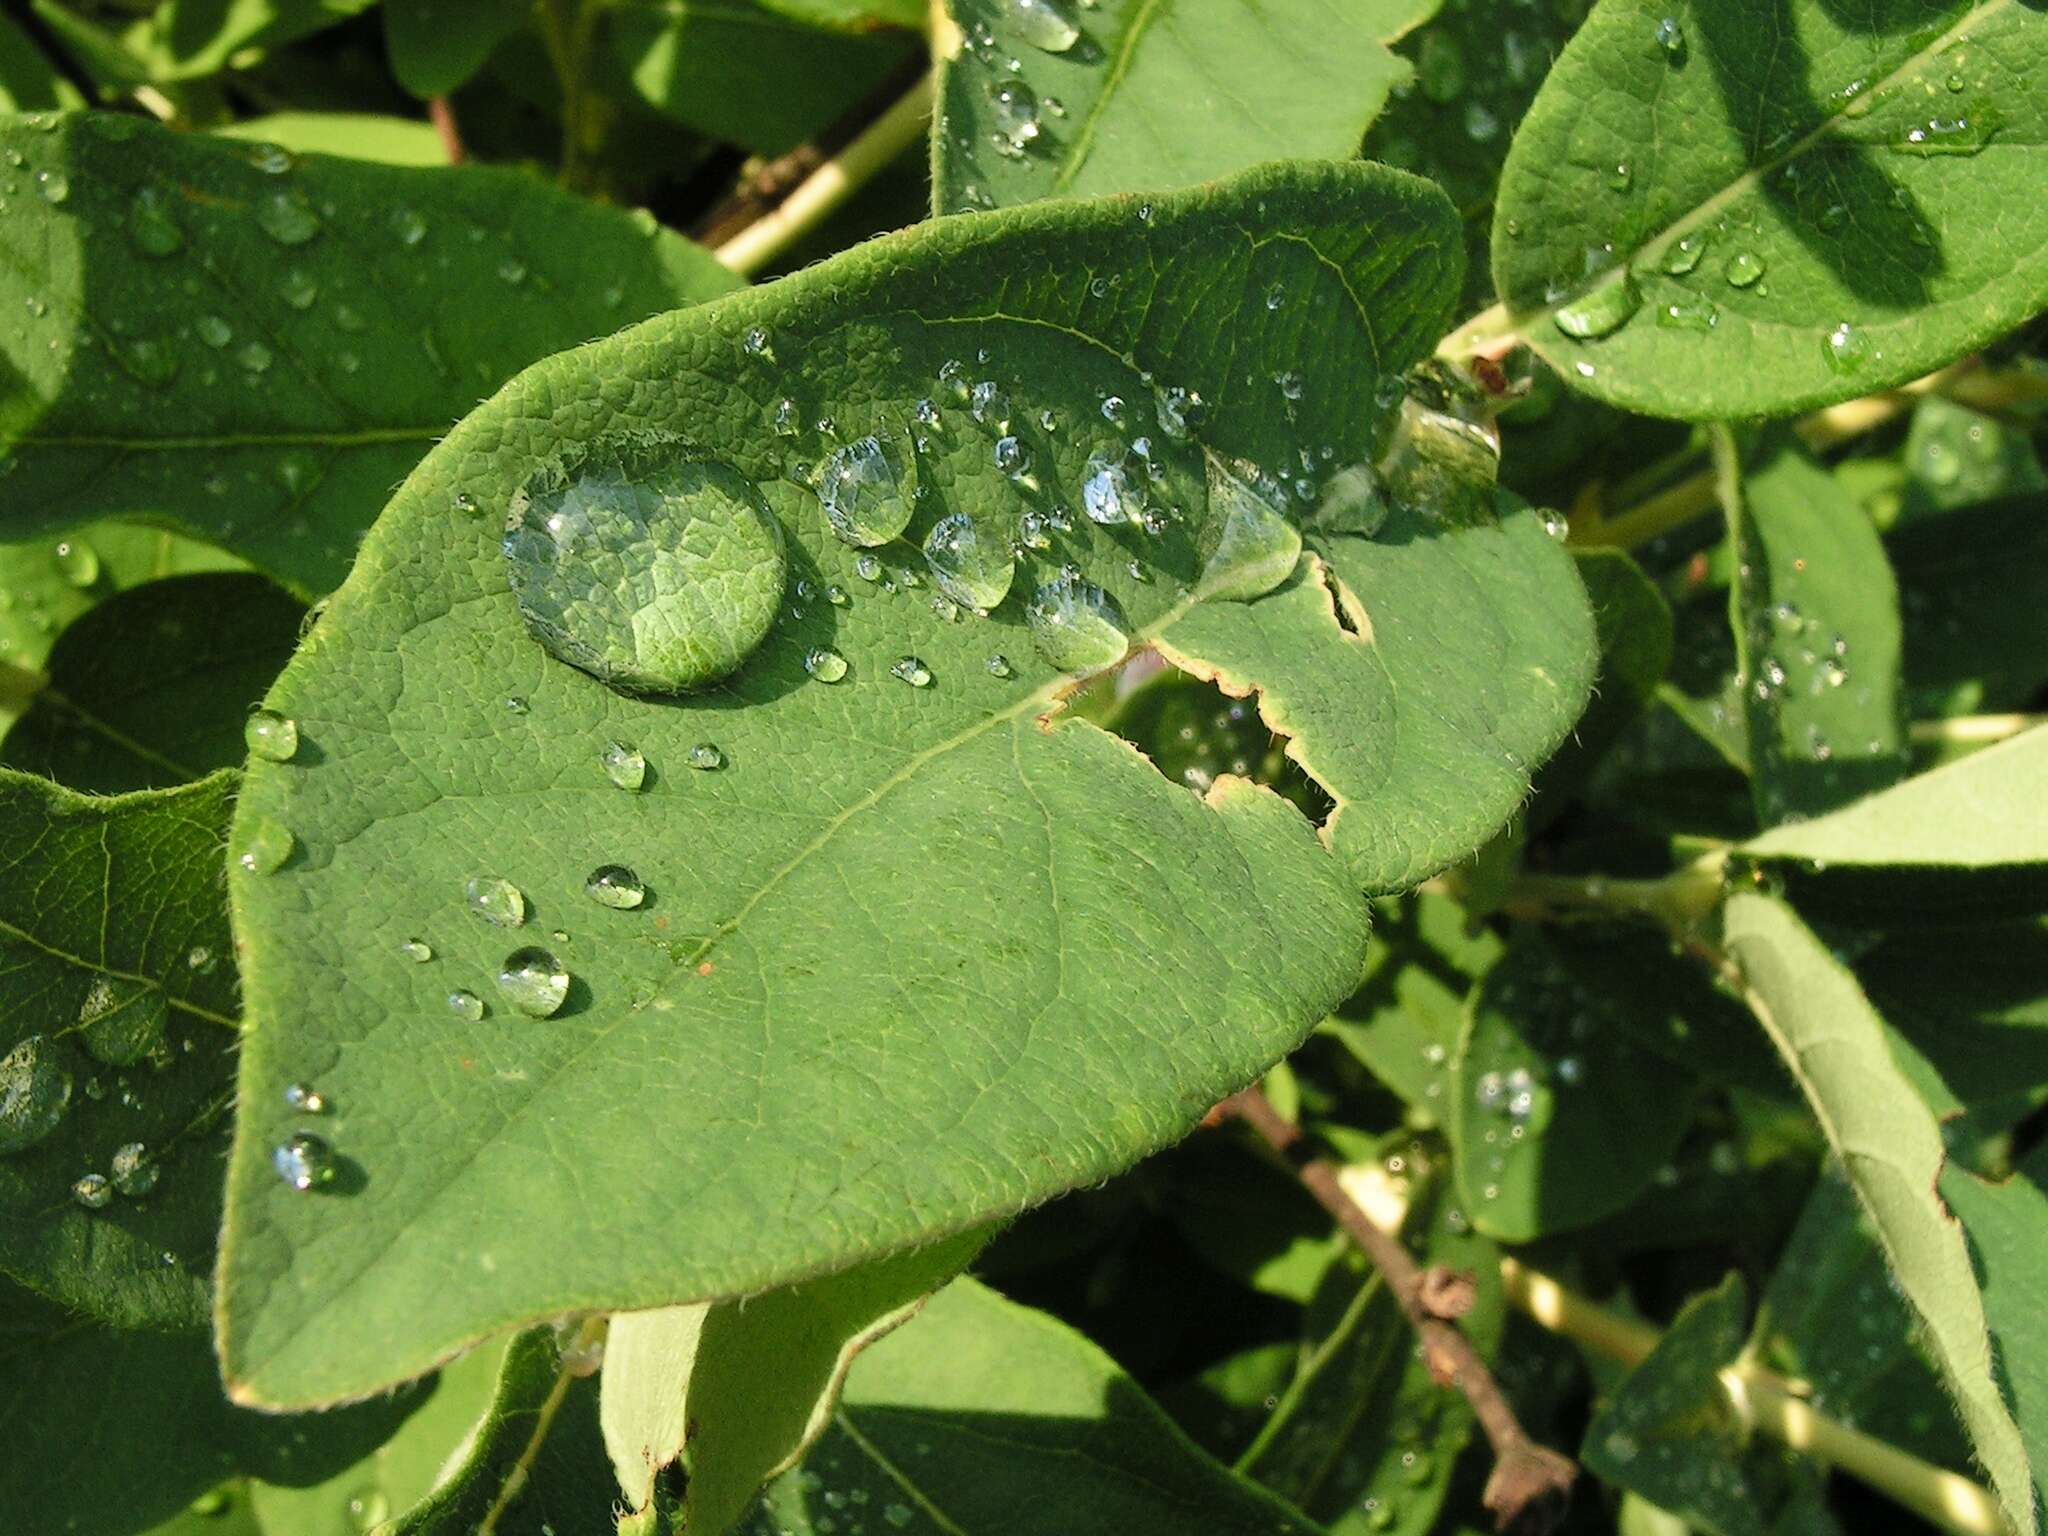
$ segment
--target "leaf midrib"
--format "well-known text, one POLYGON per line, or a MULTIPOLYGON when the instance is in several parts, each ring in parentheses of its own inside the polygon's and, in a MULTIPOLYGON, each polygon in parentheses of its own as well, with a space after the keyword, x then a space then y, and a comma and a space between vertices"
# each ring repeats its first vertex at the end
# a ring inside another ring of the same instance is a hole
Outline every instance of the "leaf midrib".
POLYGON ((1104 76, 1102 86, 1075 136, 1073 151, 1054 178, 1050 190, 1056 193, 1069 188, 1092 152, 1093 141, 1102 116, 1129 74, 1136 51, 1146 31, 1162 13, 1169 0, 1140 0, 1139 8, 1133 15, 1120 41, 1119 48, 1104 76))

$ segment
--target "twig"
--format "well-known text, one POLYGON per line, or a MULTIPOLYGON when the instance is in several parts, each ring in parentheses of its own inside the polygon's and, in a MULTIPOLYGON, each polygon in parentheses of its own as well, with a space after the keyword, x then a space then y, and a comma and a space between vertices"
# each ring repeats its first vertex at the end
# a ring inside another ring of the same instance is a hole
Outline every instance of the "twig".
POLYGON ((430 97, 427 103, 429 119, 439 135, 445 156, 450 165, 462 165, 468 157, 450 102, 445 94, 430 97))
MULTIPOLYGON (((1960 1536, 2012 1536, 1994 1498, 1980 1485, 1816 1412, 1792 1382, 1744 1360, 1719 1372, 1723 1387, 1755 1428, 1795 1450, 1810 1453, 1933 1523, 1960 1536)), ((1656 1328, 1614 1312, 1506 1256, 1500 1264, 1506 1299, 1541 1326, 1632 1367, 1654 1350, 1663 1335, 1656 1328)))
POLYGON ((817 167, 779 206, 716 248, 714 255, 740 275, 752 275, 819 223, 857 190, 922 136, 933 106, 933 79, 928 72, 837 154, 817 167))
POLYGON ((1462 1393, 1491 1443, 1497 1462, 1485 1488, 1484 1501, 1502 1531, 1534 1532, 1551 1530, 1563 1513, 1578 1468, 1569 1459, 1536 1443, 1523 1428, 1466 1334, 1431 1307, 1431 1298, 1442 1299, 1444 1287, 1433 1284, 1397 1237, 1381 1230, 1343 1190, 1335 1163, 1310 1150, 1299 1130, 1281 1116, 1255 1085, 1224 1101, 1223 1111, 1243 1121, 1292 1167, 1297 1177, 1381 1274, 1419 1339, 1432 1376, 1462 1393))

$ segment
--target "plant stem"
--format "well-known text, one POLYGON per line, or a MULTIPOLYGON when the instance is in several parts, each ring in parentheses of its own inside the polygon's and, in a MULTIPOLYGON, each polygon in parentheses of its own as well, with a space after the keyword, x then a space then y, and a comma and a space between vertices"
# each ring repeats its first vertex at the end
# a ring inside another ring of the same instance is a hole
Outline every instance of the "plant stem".
POLYGON ((1916 744, 1991 744, 2044 724, 2048 724, 2048 713, 2005 713, 1914 721, 1909 726, 1909 739, 1916 744))
MULTIPOLYGON (((1721 1383, 1751 1425, 1792 1449, 1814 1455, 1940 1527, 1963 1536, 2012 1536, 1992 1496, 1977 1484, 1816 1412, 1790 1381, 1753 1364, 1741 1361, 1720 1371, 1721 1383)), ((1662 1335, 1656 1328, 1612 1311, 1509 1257, 1502 1257, 1501 1270, 1506 1299, 1540 1325, 1631 1367, 1654 1350, 1662 1335)))
POLYGON ((729 239, 713 252, 721 262, 744 277, 753 275, 810 230, 923 135, 932 109, 934 77, 928 72, 832 158, 817 167, 779 206, 729 239))
POLYGON ((467 153, 448 96, 438 95, 429 99, 427 104, 430 121, 438 133, 445 157, 450 165, 460 165, 466 161, 467 153))
POLYGON ((581 190, 585 180, 585 151, 588 57, 599 10, 597 0, 541 0, 538 9, 542 39, 556 73, 561 92, 562 144, 558 178, 570 190, 581 190))
POLYGON ((1342 1188, 1336 1164, 1310 1150, 1299 1129, 1279 1115, 1260 1088, 1253 1086, 1223 1102, 1222 1111, 1246 1123, 1292 1168, 1298 1179, 1381 1274, 1416 1334, 1433 1377, 1461 1392, 1484 1430, 1497 1460, 1483 1499, 1500 1529, 1546 1530, 1562 1513, 1578 1468, 1569 1459, 1535 1442, 1521 1426, 1508 1402, 1464 1332, 1428 1305, 1424 1271, 1397 1237, 1379 1228, 1342 1188))

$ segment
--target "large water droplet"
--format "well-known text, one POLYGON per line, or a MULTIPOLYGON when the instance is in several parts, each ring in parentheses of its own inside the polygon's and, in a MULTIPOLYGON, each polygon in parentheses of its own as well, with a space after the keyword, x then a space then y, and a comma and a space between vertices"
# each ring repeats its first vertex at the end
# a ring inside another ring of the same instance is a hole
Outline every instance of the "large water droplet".
POLYGON ((116 1149, 110 1160, 110 1171, 114 1187, 123 1196, 138 1199, 147 1195, 157 1186, 161 1166, 148 1158, 145 1146, 140 1142, 129 1142, 116 1149))
POLYGON ((469 1022, 480 1021, 485 1015, 485 1005, 474 993, 467 990, 458 989, 450 992, 446 1001, 451 1012, 469 1022))
POLYGON ((825 457, 814 474, 814 485, 826 517, 839 538, 853 545, 869 547, 885 544, 899 535, 910 520, 913 508, 894 457, 893 446, 871 434, 840 446, 825 457))
POLYGON ((168 1018, 168 1005, 161 988, 138 978, 96 976, 78 1012, 80 1038, 90 1056, 108 1066, 122 1067, 135 1065, 162 1049, 168 1018))
POLYGON ((658 440, 598 450, 569 473, 553 467, 535 474, 514 498, 511 525, 503 541, 509 579, 528 627, 554 655, 616 687, 633 691, 674 692, 702 686, 732 673, 767 635, 781 603, 786 567, 781 532, 752 486, 727 465, 683 459, 680 445, 658 440))
POLYGON ((1082 494, 1083 510, 1092 521, 1107 526, 1141 522, 1144 511, 1143 480, 1134 481, 1127 453, 1109 450, 1099 450, 1090 456, 1085 466, 1082 494))
POLYGON ((73 1081, 55 1046, 42 1035, 31 1035, 20 1041, 0 1062, 0 1156, 15 1154, 37 1144, 54 1131, 62 1120, 72 1097, 73 1081))
POLYGON ((1025 613, 1037 649, 1050 665, 1064 672, 1091 672, 1116 664, 1129 648, 1128 625, 1115 601, 1105 590, 1074 575, 1064 574, 1038 588, 1025 613))
POLYGON ((1249 463, 1225 464, 1212 456, 1208 462, 1209 515, 1204 542, 1208 547, 1199 584, 1202 598, 1248 602, 1272 590, 1292 575, 1302 548, 1301 534, 1279 509, 1284 493, 1249 463))
POLYGON ((1049 53, 1064 53, 1072 49, 1081 36, 1075 20, 1060 0, 1007 0, 1006 14, 1009 25, 1027 44, 1049 53))
POLYGON ((1724 267, 1724 276, 1730 285, 1744 289, 1754 284, 1765 274, 1764 260, 1752 251, 1742 250, 1732 255, 1724 267))
POLYGON ((131 238, 139 250, 152 257, 164 257, 175 253, 183 244, 183 234, 171 211, 169 201, 156 187, 145 187, 137 192, 131 204, 128 227, 131 238))
POLYGON ((290 858, 295 846, 295 839, 288 829, 270 818, 253 813, 243 820, 236 859, 241 868, 253 874, 265 875, 274 873, 290 858))
POLYGON ((465 882, 465 898, 471 910, 496 926, 508 928, 522 926, 526 917, 526 905, 523 895, 517 887, 502 878, 475 875, 465 882))
POLYGON ((1021 79, 1009 78, 992 83, 989 89, 995 144, 998 149, 1012 155, 1022 155, 1041 132, 1040 107, 1036 93, 1021 79))
POLYGON ((1845 320, 1827 332, 1823 339, 1823 357, 1835 372, 1851 377, 1861 374, 1881 355, 1867 334, 1845 320))
POLYGON ((923 688, 929 686, 934 676, 923 661, 914 655, 903 655, 890 666, 891 675, 915 688, 923 688))
POLYGON ((629 910, 641 905, 645 897, 645 886, 634 871, 624 865, 608 864, 593 870, 585 882, 585 893, 602 905, 619 910, 629 910))
POLYGON ((1632 275, 1625 270, 1616 279, 1601 283, 1575 301, 1558 307, 1553 316, 1556 327, 1566 335, 1579 339, 1598 339, 1611 334, 1623 326, 1637 313, 1642 301, 1641 292, 1632 275))
POLYGON ((268 709, 258 709, 251 714, 245 724, 245 745, 252 756, 271 762, 286 762, 296 754, 299 744, 299 731, 294 719, 268 709))
POLYGON ((815 647, 807 652, 804 659, 805 669, 809 675, 824 683, 830 684, 839 682, 847 676, 848 666, 843 656, 829 647, 815 647))
POLYGON ((629 791, 638 791, 644 785, 646 774, 646 759, 637 749, 623 742, 613 741, 608 743, 600 755, 600 761, 606 775, 616 787, 629 791))
POLYGON ((84 1175, 74 1182, 70 1189, 77 1204, 87 1209, 94 1210, 104 1209, 112 1201, 112 1184, 105 1176, 95 1172, 84 1175))
POLYGON ((300 1131, 272 1150, 272 1167, 290 1187, 301 1192, 313 1191, 333 1181, 336 1172, 334 1155, 330 1146, 322 1137, 300 1131))
POLYGON ((506 958, 496 977, 499 988, 514 1008, 529 1017, 546 1018, 558 1011, 566 997, 571 977, 552 953, 538 946, 528 946, 514 952, 506 958))
POLYGON ((298 246, 310 240, 320 231, 320 219, 306 200, 296 192, 288 189, 278 189, 258 200, 256 217, 260 228, 271 238, 281 244, 298 246))
POLYGON ((1384 525, 1391 507, 1379 478, 1370 465, 1359 463, 1337 470, 1323 486, 1309 520, 1314 528, 1331 533, 1371 537, 1384 525))
POLYGON ((932 529, 923 546, 927 563, 939 588, 954 601, 984 615, 1004 600, 1014 579, 1015 558, 1007 543, 999 538, 984 537, 973 519, 965 513, 953 513, 941 519, 932 529))
POLYGON ((83 539, 74 538, 61 541, 55 546, 53 557, 60 573, 70 585, 81 589, 89 588, 98 581, 102 568, 96 549, 83 539))
POLYGON ((1683 237, 1666 248, 1660 264, 1661 270, 1670 275, 1679 276, 1689 273, 1696 268, 1706 245, 1706 237, 1703 233, 1683 237))

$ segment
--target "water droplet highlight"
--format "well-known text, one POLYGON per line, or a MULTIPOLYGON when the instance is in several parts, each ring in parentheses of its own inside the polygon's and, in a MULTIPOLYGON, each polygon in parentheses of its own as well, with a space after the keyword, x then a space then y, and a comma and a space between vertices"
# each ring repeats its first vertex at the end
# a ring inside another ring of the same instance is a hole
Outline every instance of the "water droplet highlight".
POLYGON ((513 1007, 529 1017, 546 1018, 557 1012, 566 998, 570 977, 552 953, 536 945, 516 950, 506 958, 496 977, 498 987, 513 1007))
POLYGON ((1025 612, 1036 647, 1050 665, 1063 672, 1091 672, 1120 662, 1129 645, 1127 623, 1114 600, 1105 590, 1074 575, 1066 573, 1038 588, 1025 612))
POLYGON ((585 881, 585 893, 601 905, 618 910, 628 910, 640 907, 645 897, 645 886, 633 870, 623 865, 609 864, 593 870, 585 881))
POLYGON ((318 1189, 332 1182, 336 1172, 333 1151, 324 1139, 310 1133, 298 1132, 272 1150, 272 1167, 288 1186, 302 1193, 318 1189))
POLYGON ((464 883, 465 899, 471 910, 495 926, 510 928, 521 926, 526 918, 526 903, 519 889, 508 881, 497 877, 473 876, 464 883))
POLYGON ((910 522, 912 507, 890 447, 878 436, 868 434, 830 452, 815 470, 814 486, 824 512, 837 537, 850 544, 873 548, 897 537, 910 522))
POLYGON ((283 1093, 283 1100, 287 1107, 295 1112, 315 1115, 325 1113, 328 1107, 328 1102, 324 1094, 310 1084, 303 1082, 294 1082, 286 1087, 283 1093))
POLYGON ((1059 0, 1008 0, 1005 12, 1009 26, 1026 43, 1045 52, 1057 54, 1069 52, 1080 38, 1079 29, 1073 17, 1059 0))
POLYGON ((936 523, 924 543, 924 555, 937 585, 951 600, 984 615, 1002 602, 1014 580, 1016 558, 1004 540, 983 536, 975 521, 966 513, 953 513, 936 523))
POLYGON ((806 653, 803 664, 808 674, 820 682, 831 684, 839 682, 847 675, 848 666, 843 656, 828 647, 815 647, 806 653))
POLYGON ((250 754, 265 761, 281 763, 293 758, 299 748, 299 732, 295 719, 268 709, 258 709, 251 714, 245 724, 245 743, 250 754))
POLYGON ((73 1089, 72 1076, 64 1066, 56 1047, 42 1035, 31 1035, 20 1041, 0 1062, 0 1156, 16 1154, 39 1143, 58 1128, 70 1103, 73 1089))
POLYGON ((613 741, 607 744, 600 755, 600 763, 607 777, 614 786, 630 792, 641 790, 646 778, 646 759, 637 749, 623 742, 613 741))

